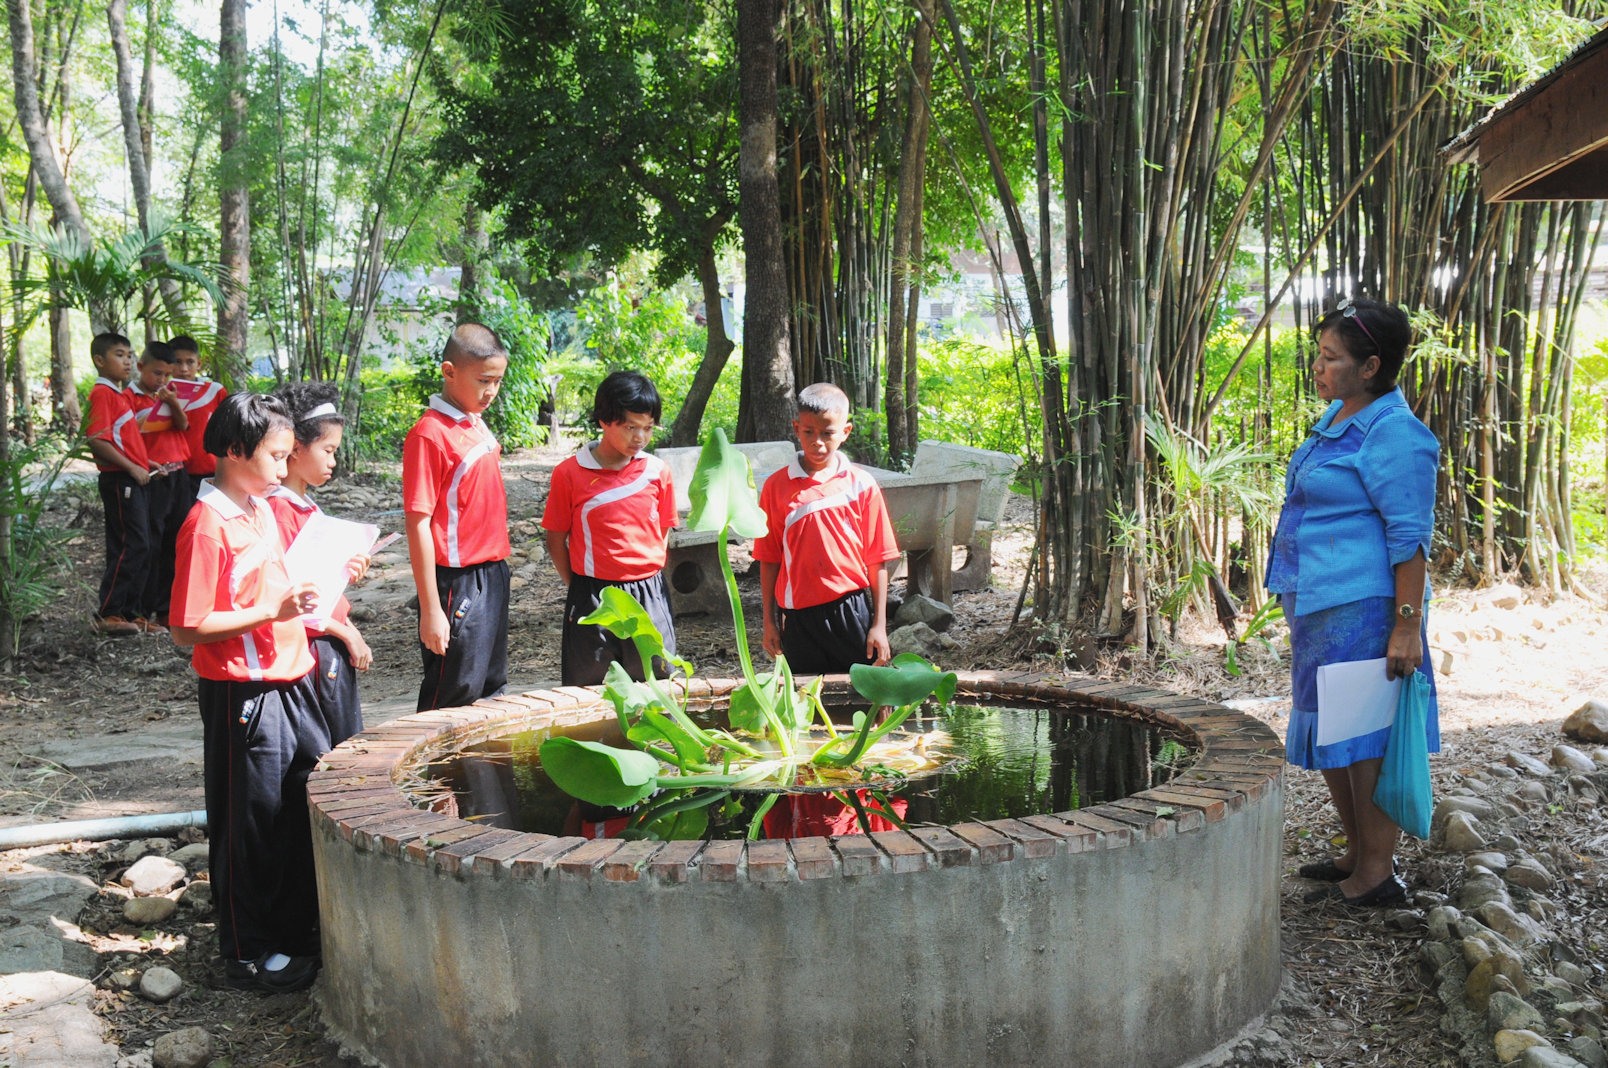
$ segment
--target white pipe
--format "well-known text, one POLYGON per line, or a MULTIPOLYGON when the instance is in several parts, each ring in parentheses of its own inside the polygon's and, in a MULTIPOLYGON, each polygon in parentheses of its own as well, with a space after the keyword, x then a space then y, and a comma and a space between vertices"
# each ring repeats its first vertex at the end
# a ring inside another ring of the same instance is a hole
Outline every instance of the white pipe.
POLYGON ((204 809, 189 812, 154 814, 30 825, 0 829, 0 851, 77 840, 97 840, 131 838, 149 835, 166 836, 192 826, 205 828, 207 821, 204 809))

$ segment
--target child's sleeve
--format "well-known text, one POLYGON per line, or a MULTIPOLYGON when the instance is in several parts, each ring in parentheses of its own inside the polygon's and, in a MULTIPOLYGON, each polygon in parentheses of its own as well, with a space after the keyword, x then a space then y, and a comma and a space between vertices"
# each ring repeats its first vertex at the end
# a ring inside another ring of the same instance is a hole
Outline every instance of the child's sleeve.
POLYGON ((565 465, 571 461, 565 460, 556 467, 550 479, 550 486, 541 523, 542 529, 557 532, 568 532, 572 525, 572 510, 570 480, 566 476, 565 465))
MULTIPOLYGON (((777 484, 777 475, 773 474, 765 483, 760 495, 760 506, 767 519, 767 533, 752 544, 751 554, 754 559, 766 563, 780 563, 784 560, 783 543, 783 527, 786 517, 780 499, 780 490, 777 484)), ((780 474, 786 475, 784 469, 780 474)))
POLYGON ((669 468, 667 464, 661 470, 659 496, 659 522, 661 530, 668 531, 679 526, 679 515, 676 502, 676 496, 672 475, 669 468))
POLYGON ((862 510, 862 533, 863 559, 868 568, 874 568, 901 555, 882 492, 878 485, 872 480, 871 489, 864 497, 865 506, 862 510))
POLYGON ((89 416, 85 433, 87 438, 104 440, 116 444, 113 434, 115 416, 108 402, 110 398, 109 391, 103 388, 96 388, 91 390, 89 398, 89 416))
POLYGON ((221 542, 198 531, 197 524, 187 521, 180 530, 176 544, 175 578, 171 593, 170 619, 177 625, 188 628, 198 627, 216 607, 225 568, 225 551, 221 542))
POLYGON ((444 472, 444 458, 433 442, 429 441, 416 424, 405 439, 403 463, 403 495, 405 512, 434 515, 444 472))

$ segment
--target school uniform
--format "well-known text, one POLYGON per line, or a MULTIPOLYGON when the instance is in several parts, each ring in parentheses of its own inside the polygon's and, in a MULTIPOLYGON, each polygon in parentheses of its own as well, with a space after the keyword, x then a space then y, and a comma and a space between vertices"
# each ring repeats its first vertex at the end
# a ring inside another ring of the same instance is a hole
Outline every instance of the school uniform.
MULTIPOLYGON (((357 674, 349 650, 343 641, 327 631, 323 615, 342 623, 350 622, 350 603, 344 594, 328 612, 302 617, 315 663, 313 680, 331 746, 337 745, 361 731, 363 726, 357 674)), ((277 486, 269 497, 279 531, 282 546, 286 552, 310 517, 321 510, 315 502, 282 486, 277 486)))
POLYGON ((463 412, 437 394, 405 439, 403 467, 404 511, 429 514, 438 594, 449 623, 449 642, 444 656, 420 645, 424 671, 417 704, 418 711, 466 704, 502 693, 507 678, 507 635, 510 586, 506 494, 499 465, 500 445, 479 416, 463 412))
POLYGON ((151 464, 172 468, 152 478, 146 488, 153 559, 142 598, 143 616, 158 620, 167 616, 174 573, 177 533, 194 502, 188 475, 182 468, 189 457, 190 448, 185 432, 174 427, 172 411, 167 403, 146 392, 136 383, 130 385, 128 392, 151 464))
POLYGON ((775 595, 782 612, 782 648, 791 670, 800 674, 844 672, 853 664, 869 662, 864 649, 875 614, 870 591, 872 571, 900 555, 882 494, 873 477, 835 452, 821 472, 807 473, 798 457, 766 480, 759 499, 768 521, 768 533, 753 544, 754 559, 779 565, 775 595))
MULTIPOLYGON (((310 771, 330 746, 311 677, 313 661, 302 622, 293 619, 268 623, 229 640, 195 645, 192 654, 204 731, 205 790, 209 832, 210 874, 221 956, 226 960, 252 960, 272 951, 300 957, 318 954, 318 905, 305 786, 310 771)), ((290 583, 276 521, 268 502, 254 497, 244 510, 207 480, 180 531, 170 617, 175 626, 196 627, 212 612, 249 608, 288 589, 290 583)))
POLYGON ((566 534, 571 572, 563 625, 561 675, 564 685, 600 685, 612 661, 619 661, 638 682, 645 678, 640 656, 632 641, 617 638, 603 628, 578 623, 601 603, 602 591, 611 586, 620 588, 641 602, 664 639, 666 654, 675 654, 675 638, 667 589, 663 576, 668 531, 678 522, 670 468, 653 455, 637 454, 622 470, 609 470, 596 460, 593 441, 554 469, 541 525, 545 530, 566 534))
POLYGON ((228 393, 221 384, 213 381, 173 379, 170 383, 178 394, 188 419, 188 426, 184 432, 187 448, 183 479, 175 483, 175 509, 181 524, 194 504, 201 481, 212 476, 216 468, 216 457, 206 451, 204 445, 205 429, 211 417, 228 393))
MULTIPOLYGON (((121 617, 130 621, 143 615, 143 598, 154 550, 150 540, 149 499, 147 489, 123 469, 97 463, 99 494, 105 510, 106 563, 99 589, 97 614, 102 617, 121 617)), ((90 392, 87 437, 108 442, 138 467, 149 469, 149 460, 128 394, 108 378, 98 377, 90 392)))

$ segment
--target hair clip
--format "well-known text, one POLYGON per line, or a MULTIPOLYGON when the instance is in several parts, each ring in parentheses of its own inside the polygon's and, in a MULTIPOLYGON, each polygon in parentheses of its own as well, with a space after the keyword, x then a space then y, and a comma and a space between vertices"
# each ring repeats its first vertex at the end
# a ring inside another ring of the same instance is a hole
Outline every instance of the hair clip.
POLYGON ((1360 313, 1359 309, 1351 298, 1345 298, 1338 303, 1337 309, 1343 317, 1353 320, 1364 333, 1370 342, 1374 344, 1376 348, 1382 351, 1382 347, 1372 334, 1360 313))

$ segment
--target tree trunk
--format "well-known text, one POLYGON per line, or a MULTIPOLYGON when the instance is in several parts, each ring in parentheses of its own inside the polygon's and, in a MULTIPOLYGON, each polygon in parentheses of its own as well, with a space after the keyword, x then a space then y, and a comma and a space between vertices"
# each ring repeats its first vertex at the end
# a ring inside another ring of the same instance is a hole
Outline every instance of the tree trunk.
MULTIPOLYGON (((87 250, 91 239, 80 207, 56 156, 39 98, 32 20, 28 0, 7 0, 8 24, 12 55, 13 90, 18 124, 22 131, 35 172, 57 219, 66 230, 80 240, 87 250)), ((91 309, 92 327, 96 332, 104 328, 104 320, 99 309, 91 309)))
POLYGON ((790 436, 794 404, 794 386, 788 338, 788 301, 783 256, 779 189, 777 179, 777 61, 776 38, 780 0, 737 0, 741 139, 739 161, 739 218, 746 258, 746 288, 743 341, 743 366, 738 429, 738 441, 784 440, 790 436))
MULTIPOLYGON (((135 85, 135 72, 127 26, 125 0, 109 0, 106 8, 109 31, 115 57, 116 85, 131 186, 141 231, 148 236, 152 233, 149 152, 150 135, 141 120, 142 98, 148 90, 140 91, 135 85)), ((182 295, 175 281, 164 278, 157 283, 170 319, 183 318, 182 295)), ((166 247, 159 241, 153 244, 153 252, 147 259, 148 264, 166 262, 166 247)))
POLYGON ((456 316, 456 321, 460 324, 480 321, 482 309, 479 293, 479 272, 480 264, 486 253, 487 241, 482 212, 478 204, 471 202, 464 205, 464 241, 456 316))
POLYGON ((899 467, 914 453, 915 443, 911 438, 905 384, 908 377, 914 377, 914 331, 907 329, 907 317, 914 318, 909 294, 919 287, 916 231, 920 224, 921 194, 925 176, 925 146, 928 128, 927 96, 932 74, 931 52, 933 0, 917 0, 918 17, 914 27, 907 121, 901 145, 891 264, 892 280, 888 315, 885 395, 889 458, 899 467))
POLYGON ((712 228, 710 242, 706 244, 699 260, 699 276, 705 302, 706 336, 705 351, 671 431, 670 446, 688 446, 697 444, 703 416, 709 399, 734 346, 726 330, 721 290, 712 237, 725 224, 723 219, 720 225, 712 228))
POLYGON ((247 353, 250 253, 249 188, 246 173, 247 86, 246 0, 222 0, 220 15, 219 70, 225 99, 220 124, 220 258, 225 278, 224 300, 219 306, 217 316, 218 347, 213 360, 214 372, 231 388, 240 388, 250 368, 247 353))

